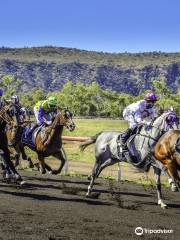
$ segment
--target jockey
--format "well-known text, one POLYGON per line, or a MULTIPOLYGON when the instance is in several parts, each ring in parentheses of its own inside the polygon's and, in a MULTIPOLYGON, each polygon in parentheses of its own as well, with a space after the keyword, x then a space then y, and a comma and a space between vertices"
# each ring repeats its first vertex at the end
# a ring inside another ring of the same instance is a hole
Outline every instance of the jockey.
POLYGON ((20 100, 19 96, 15 95, 13 95, 10 99, 11 102, 15 104, 20 106, 20 100))
POLYGON ((136 133, 136 132, 138 125, 142 125, 147 122, 147 119, 153 119, 157 116, 156 111, 154 105, 157 100, 157 97, 155 93, 151 92, 145 94, 144 99, 137 102, 131 104, 124 109, 123 114, 124 119, 128 121, 129 127, 121 136, 121 143, 124 151, 127 151, 126 141, 132 134, 136 133))
POLYGON ((34 112, 37 122, 38 125, 42 125, 45 121, 49 126, 52 122, 52 113, 54 113, 57 109, 57 98, 55 97, 50 97, 46 100, 37 102, 37 103, 34 108, 34 112))

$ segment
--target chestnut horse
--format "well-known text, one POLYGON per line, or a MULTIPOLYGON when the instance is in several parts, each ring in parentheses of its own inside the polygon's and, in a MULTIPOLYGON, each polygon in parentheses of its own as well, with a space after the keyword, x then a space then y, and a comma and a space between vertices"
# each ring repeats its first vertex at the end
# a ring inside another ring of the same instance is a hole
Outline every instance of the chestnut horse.
MULTIPOLYGON (((46 170, 53 174, 59 174, 61 171, 64 165, 66 160, 63 155, 62 150, 62 142, 61 135, 62 137, 63 128, 65 127, 71 131, 75 130, 75 124, 72 119, 72 113, 67 109, 61 109, 63 110, 58 110, 57 114, 56 114, 52 123, 50 126, 44 125, 41 128, 41 129, 37 134, 35 138, 35 146, 30 145, 22 142, 22 138, 16 145, 15 148, 17 152, 18 153, 22 153, 22 157, 26 159, 27 159, 27 157, 24 150, 24 147, 27 146, 32 150, 36 152, 38 157, 39 162, 38 167, 40 171, 42 174, 46 173, 46 170), (60 167, 58 169, 54 170, 47 164, 45 163, 44 158, 48 157, 49 156, 53 156, 59 160, 61 161, 60 167)), ((26 127, 25 126, 23 130, 24 132, 26 127)))
POLYGON ((180 186, 180 178, 178 172, 179 169, 180 171, 180 130, 170 130, 164 134, 158 141, 155 146, 154 151, 154 155, 155 159, 162 163, 165 167, 167 171, 167 172, 170 176, 171 177, 169 183, 172 184, 170 185, 175 184, 174 188, 171 190, 176 191, 177 191, 180 186))

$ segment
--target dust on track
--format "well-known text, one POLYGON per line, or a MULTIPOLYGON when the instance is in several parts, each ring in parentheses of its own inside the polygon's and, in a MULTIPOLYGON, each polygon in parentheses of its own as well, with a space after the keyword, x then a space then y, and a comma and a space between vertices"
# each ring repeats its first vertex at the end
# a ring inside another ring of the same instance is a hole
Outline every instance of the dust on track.
POLYGON ((163 189, 163 193, 169 208, 164 210, 157 206, 156 191, 153 186, 147 187, 133 183, 125 182, 119 182, 99 179, 94 186, 94 190, 93 198, 86 198, 85 195, 89 181, 85 178, 44 175, 34 172, 26 172, 22 171, 21 174, 26 181, 26 185, 22 187, 17 185, 0 182, 0 239, 23 240, 41 240, 69 240, 74 239, 91 240, 149 239, 179 239, 180 233, 179 227, 180 225, 180 197, 179 193, 174 193, 167 189, 163 189), (174 233, 164 234, 145 234, 139 237, 134 232, 136 227, 140 227, 148 229, 172 229, 174 233))

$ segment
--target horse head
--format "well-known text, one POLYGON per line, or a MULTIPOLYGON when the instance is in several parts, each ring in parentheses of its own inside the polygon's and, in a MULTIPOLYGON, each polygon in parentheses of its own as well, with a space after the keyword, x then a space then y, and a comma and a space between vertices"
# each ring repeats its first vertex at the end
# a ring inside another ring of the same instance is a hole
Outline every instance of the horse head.
POLYGON ((73 131, 75 128, 76 127, 74 122, 72 118, 73 116, 71 112, 66 108, 67 109, 63 109, 59 110, 58 111, 55 118, 53 123, 57 122, 56 123, 56 125, 60 125, 65 127, 71 131, 73 131))
POLYGON ((20 117, 22 122, 26 121, 30 121, 30 117, 31 113, 28 107, 22 107, 20 110, 20 117))
POLYGON ((171 129, 177 129, 179 124, 179 119, 177 115, 174 111, 170 110, 167 111, 162 114, 162 115, 157 118, 152 122, 152 126, 156 128, 162 133, 164 133, 171 129))
POLYGON ((19 107, 15 104, 11 103, 13 102, 8 102, 6 101, 4 106, 3 107, 0 112, 0 117, 4 123, 5 123, 7 128, 9 129, 11 133, 9 137, 10 143, 15 142, 17 133, 18 133, 18 129, 20 124, 19 111, 19 107))

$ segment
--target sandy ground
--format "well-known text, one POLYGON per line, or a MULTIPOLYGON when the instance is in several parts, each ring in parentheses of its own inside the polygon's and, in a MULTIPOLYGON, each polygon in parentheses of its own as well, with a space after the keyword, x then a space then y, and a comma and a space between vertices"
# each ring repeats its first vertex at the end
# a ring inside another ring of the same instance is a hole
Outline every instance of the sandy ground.
POLYGON ((26 181, 25 185, 21 187, 17 185, 0 182, 0 239, 23 240, 38 239, 47 240, 65 240, 72 239, 93 240, 146 239, 169 239, 179 239, 180 233, 179 227, 180 225, 180 197, 179 193, 174 193, 167 189, 163 189, 165 201, 170 208, 163 210, 156 203, 156 192, 153 186, 144 186, 124 181, 120 182, 100 179, 95 183, 93 198, 86 198, 85 195, 87 188, 88 182, 87 178, 83 178, 62 176, 42 175, 36 172, 30 172, 20 171, 20 173, 26 181), (146 233, 146 229, 156 230, 160 229, 173 230, 173 233, 146 233), (144 233, 142 236, 137 236, 134 232, 136 227, 143 227, 144 233))

